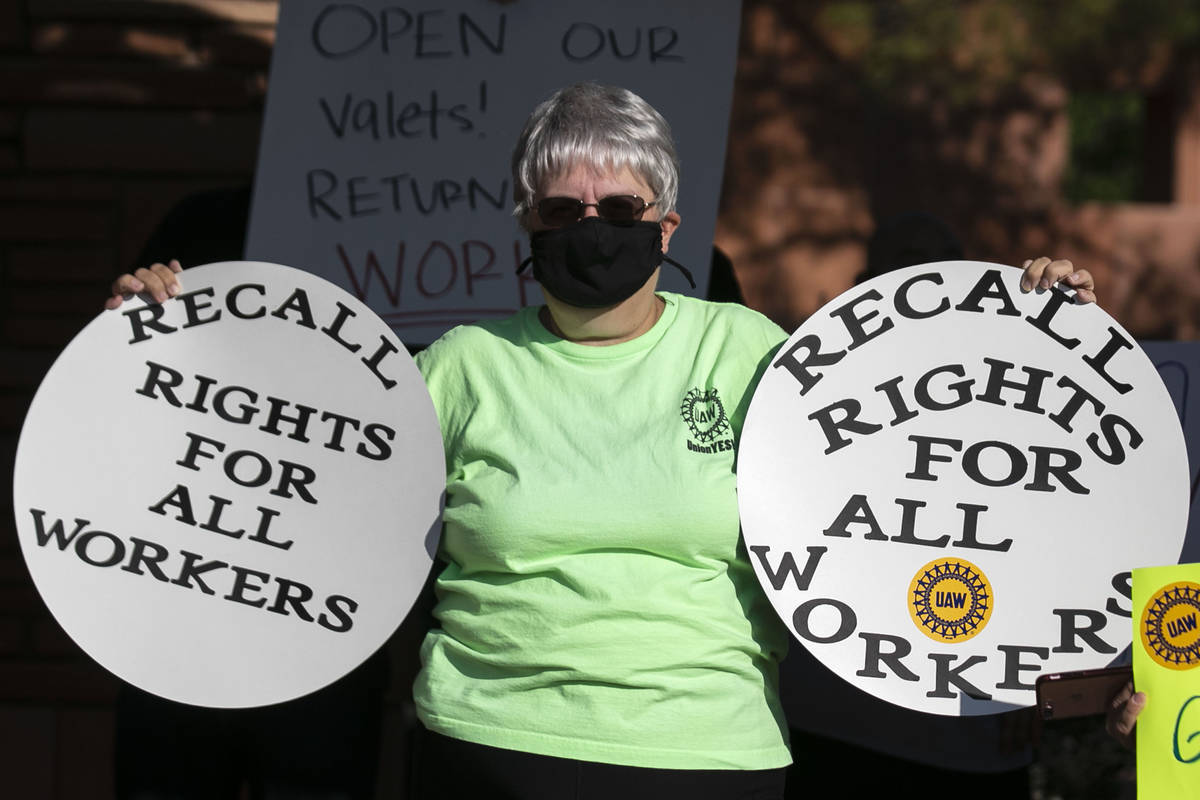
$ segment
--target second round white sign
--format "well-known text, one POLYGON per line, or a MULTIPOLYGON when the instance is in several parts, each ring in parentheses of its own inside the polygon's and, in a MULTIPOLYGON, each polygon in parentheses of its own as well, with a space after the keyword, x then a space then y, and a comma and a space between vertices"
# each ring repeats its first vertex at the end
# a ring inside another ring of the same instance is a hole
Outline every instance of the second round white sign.
POLYGON ((1124 330, 1096 305, 1078 306, 1061 290, 1021 293, 1018 269, 974 262, 948 262, 903 269, 856 287, 823 308, 796 331, 768 366, 748 412, 738 458, 739 504, 749 556, 775 608, 798 639, 834 672, 868 693, 908 708, 951 716, 990 713, 1032 704, 1037 674, 1104 666, 1130 644, 1130 569, 1176 562, 1185 536, 1189 472, 1175 409, 1153 366, 1124 330))

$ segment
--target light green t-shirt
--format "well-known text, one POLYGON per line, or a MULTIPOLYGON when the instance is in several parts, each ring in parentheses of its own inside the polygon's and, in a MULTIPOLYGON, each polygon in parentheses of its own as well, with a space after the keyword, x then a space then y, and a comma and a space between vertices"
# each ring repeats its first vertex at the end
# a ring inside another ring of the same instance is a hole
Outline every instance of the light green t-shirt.
POLYGON ((633 340, 612 346, 586 346, 560 339, 544 329, 532 307, 502 321, 459 326, 417 356, 439 415, 447 456, 448 483, 441 557, 449 563, 436 582, 438 627, 425 638, 415 692, 419 717, 431 731, 481 744, 560 757, 645 767, 699 769, 768 769, 789 764, 786 726, 777 695, 776 667, 786 648, 786 633, 758 585, 740 541, 733 453, 754 385, 772 352, 787 337, 779 327, 751 309, 661 292, 667 307, 653 329, 633 340))

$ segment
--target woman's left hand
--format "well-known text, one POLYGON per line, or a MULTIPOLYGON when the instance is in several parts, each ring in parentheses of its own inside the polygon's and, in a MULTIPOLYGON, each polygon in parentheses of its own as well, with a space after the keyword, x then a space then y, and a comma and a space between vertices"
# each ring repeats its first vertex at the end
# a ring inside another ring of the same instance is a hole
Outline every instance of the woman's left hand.
POLYGON ((1071 261, 1064 259, 1053 259, 1042 257, 1031 260, 1026 260, 1023 264, 1024 273, 1021 280, 1021 288, 1025 293, 1035 289, 1045 290, 1058 283, 1075 290, 1077 301, 1082 304, 1096 302, 1095 286, 1093 276, 1085 269, 1076 270, 1071 261))

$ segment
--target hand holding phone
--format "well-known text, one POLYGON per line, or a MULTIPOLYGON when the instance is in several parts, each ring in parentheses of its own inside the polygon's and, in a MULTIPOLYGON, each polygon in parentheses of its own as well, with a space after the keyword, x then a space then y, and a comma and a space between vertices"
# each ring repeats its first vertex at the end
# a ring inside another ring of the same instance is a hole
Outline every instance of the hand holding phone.
POLYGON ((1107 714, 1113 709, 1113 701, 1128 684, 1132 696, 1132 670, 1130 665, 1100 669, 1085 670, 1039 675, 1035 687, 1039 717, 1044 720, 1055 720, 1081 716, 1107 714))

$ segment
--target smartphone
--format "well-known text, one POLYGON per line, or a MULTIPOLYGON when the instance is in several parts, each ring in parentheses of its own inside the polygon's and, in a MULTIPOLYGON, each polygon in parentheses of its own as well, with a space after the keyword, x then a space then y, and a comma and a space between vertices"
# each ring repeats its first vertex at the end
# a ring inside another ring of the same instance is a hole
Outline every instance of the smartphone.
POLYGON ((1039 717, 1044 720, 1053 720, 1108 713, 1112 699, 1132 677, 1131 665, 1107 668, 1043 674, 1036 679, 1035 688, 1039 717))

